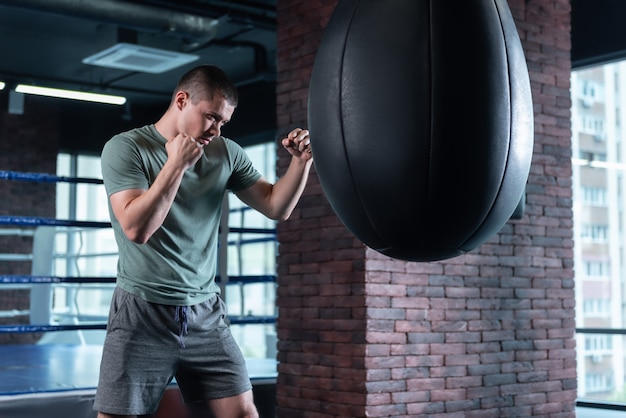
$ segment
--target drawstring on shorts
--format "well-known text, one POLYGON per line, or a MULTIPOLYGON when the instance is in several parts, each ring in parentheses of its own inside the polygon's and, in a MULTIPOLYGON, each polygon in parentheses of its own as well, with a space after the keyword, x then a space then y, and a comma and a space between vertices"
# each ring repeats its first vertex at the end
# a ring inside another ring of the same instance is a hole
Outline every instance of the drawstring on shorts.
POLYGON ((187 314, 188 306, 175 306, 175 312, 174 319, 179 325, 179 336, 181 348, 185 348, 183 336, 188 334, 188 321, 187 314))

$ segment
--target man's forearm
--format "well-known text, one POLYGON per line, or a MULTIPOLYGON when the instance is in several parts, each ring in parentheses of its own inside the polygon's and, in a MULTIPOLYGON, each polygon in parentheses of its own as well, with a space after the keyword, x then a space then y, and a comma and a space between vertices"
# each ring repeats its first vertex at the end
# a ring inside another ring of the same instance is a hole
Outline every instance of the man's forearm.
POLYGON ((127 237, 134 242, 145 243, 160 227, 168 214, 177 192, 185 170, 179 167, 171 167, 166 163, 149 189, 124 202, 117 203, 123 207, 118 207, 115 213, 127 237))
POLYGON ((272 197, 274 201, 272 206, 275 207, 278 214, 277 218, 283 220, 288 219, 295 208, 304 190, 313 160, 303 161, 295 157, 293 157, 287 170, 283 176, 276 182, 273 188, 272 197))

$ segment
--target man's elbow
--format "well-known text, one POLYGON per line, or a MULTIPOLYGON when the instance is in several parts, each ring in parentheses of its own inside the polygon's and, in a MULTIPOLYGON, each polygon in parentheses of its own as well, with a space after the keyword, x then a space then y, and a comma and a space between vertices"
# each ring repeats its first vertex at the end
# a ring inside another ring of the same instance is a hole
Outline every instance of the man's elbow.
POLYGON ((283 222, 288 220, 290 218, 291 214, 292 213, 285 213, 287 214, 283 214, 274 219, 275 220, 279 222, 283 222))
POLYGON ((144 244, 150 239, 151 235, 136 229, 124 229, 124 233, 127 239, 134 243, 139 244, 144 244))
POLYGON ((287 211, 278 211, 265 213, 265 216, 272 220, 276 221, 281 222, 285 221, 289 219, 293 211, 289 210, 287 211))

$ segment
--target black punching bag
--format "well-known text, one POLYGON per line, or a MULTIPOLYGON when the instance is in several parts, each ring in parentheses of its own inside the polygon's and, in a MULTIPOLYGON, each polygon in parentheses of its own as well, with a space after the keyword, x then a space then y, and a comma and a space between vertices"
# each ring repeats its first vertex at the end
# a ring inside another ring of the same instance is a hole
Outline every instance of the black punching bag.
POLYGON ((533 140, 533 107, 528 73, 522 46, 506 0, 468 0, 446 1, 420 0, 339 0, 325 32, 315 60, 310 85, 308 114, 315 165, 322 188, 338 217, 354 235, 374 250, 394 258, 413 261, 431 261, 455 257, 475 248, 499 231, 514 212, 523 195, 531 163, 533 140))

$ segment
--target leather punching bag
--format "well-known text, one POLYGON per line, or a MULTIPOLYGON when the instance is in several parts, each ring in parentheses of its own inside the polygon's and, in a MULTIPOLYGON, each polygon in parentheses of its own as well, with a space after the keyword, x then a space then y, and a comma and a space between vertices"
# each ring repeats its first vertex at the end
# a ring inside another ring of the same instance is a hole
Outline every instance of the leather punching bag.
POLYGON ((475 248, 499 231, 512 215, 523 195, 529 172, 533 145, 533 110, 529 76, 521 43, 506 0, 468 0, 446 1, 420 0, 339 0, 323 36, 314 64, 310 85, 308 115, 316 170, 323 190, 337 216, 354 235, 374 250, 394 258, 413 261, 434 261, 458 256, 475 248))

